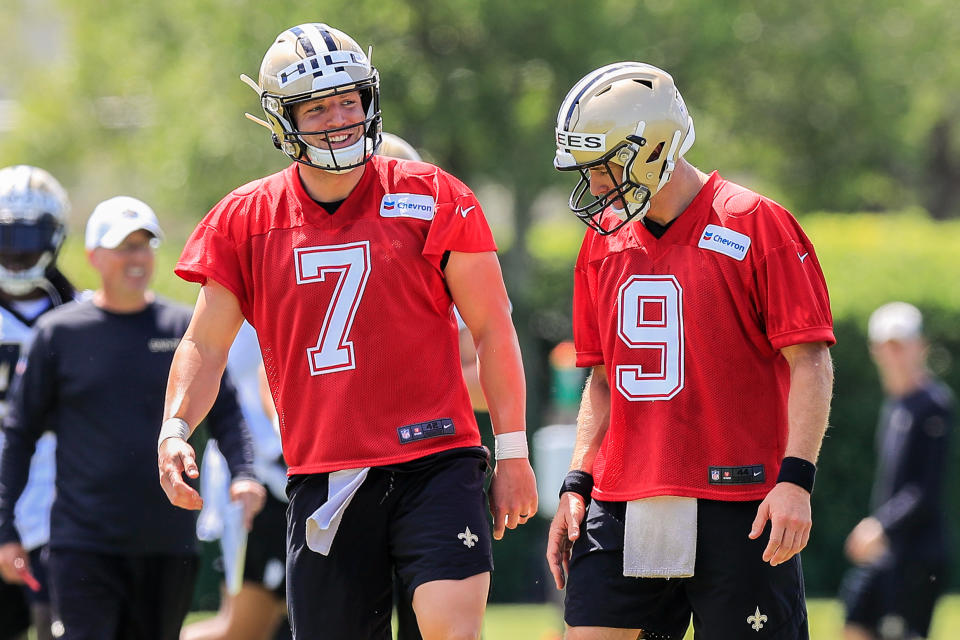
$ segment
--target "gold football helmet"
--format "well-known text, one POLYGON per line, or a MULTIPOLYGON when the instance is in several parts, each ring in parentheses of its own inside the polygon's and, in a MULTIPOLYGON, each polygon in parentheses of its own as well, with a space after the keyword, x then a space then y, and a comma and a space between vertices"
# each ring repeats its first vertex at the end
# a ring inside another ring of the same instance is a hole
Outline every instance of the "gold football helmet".
POLYGON ((587 225, 604 236, 613 233, 632 220, 642 218, 648 210, 650 198, 668 182, 678 160, 692 145, 695 138, 693 122, 671 76, 659 68, 638 62, 621 62, 604 66, 586 75, 569 91, 560 108, 557 121, 555 167, 562 171, 579 171, 581 179, 571 193, 569 204, 572 211, 587 225), (608 193, 593 197, 590 193, 590 168, 605 166, 609 172, 611 162, 623 168, 623 176, 608 193), (603 218, 608 208, 620 220, 614 224, 603 218))
POLYGON ((0 289, 14 296, 24 295, 46 284, 46 271, 54 263, 65 236, 69 203, 66 192, 55 178, 43 169, 26 165, 18 165, 0 169, 0 289))
POLYGON ((384 132, 382 135, 382 141, 378 153, 383 156, 409 160, 422 161, 422 158, 415 148, 402 138, 394 134, 384 132))
POLYGON ((381 140, 381 117, 379 105, 379 76, 369 57, 350 36, 325 24, 311 23, 293 27, 279 34, 262 59, 258 84, 244 74, 240 77, 259 94, 267 122, 246 114, 251 119, 272 130, 274 144, 290 158, 307 165, 333 172, 343 172, 362 165, 374 154, 381 140), (321 131, 301 131, 292 117, 291 106, 299 102, 358 90, 365 114, 363 139, 343 149, 331 149, 330 136, 355 127, 356 123, 343 127, 321 131), (327 142, 327 149, 306 143, 305 136, 319 136, 327 142))

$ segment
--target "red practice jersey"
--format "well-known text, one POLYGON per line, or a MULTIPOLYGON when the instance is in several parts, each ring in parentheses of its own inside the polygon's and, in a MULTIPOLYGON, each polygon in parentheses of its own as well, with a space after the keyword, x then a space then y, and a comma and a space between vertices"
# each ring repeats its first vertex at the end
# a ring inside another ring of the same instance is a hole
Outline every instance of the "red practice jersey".
POLYGON ((256 328, 272 393, 279 414, 284 455, 292 475, 398 463, 455 447, 480 445, 479 433, 460 368, 457 328, 441 265, 448 251, 483 252, 497 250, 476 196, 460 181, 431 164, 375 156, 366 166, 359 184, 332 216, 308 196, 299 179, 299 164, 239 188, 220 201, 203 219, 187 242, 175 272, 185 279, 202 284, 211 278, 235 294, 245 317, 256 328))
POLYGON ((657 239, 640 223, 632 223, 606 238, 590 230, 584 240, 575 270, 574 331, 578 367, 605 365, 611 393, 611 421, 594 466, 596 499, 622 501, 660 495, 670 495, 725 500, 761 500, 775 483, 786 445, 789 366, 778 350, 786 346, 808 342, 835 343, 827 289, 813 247, 793 217, 778 204, 713 174, 681 216, 657 239))

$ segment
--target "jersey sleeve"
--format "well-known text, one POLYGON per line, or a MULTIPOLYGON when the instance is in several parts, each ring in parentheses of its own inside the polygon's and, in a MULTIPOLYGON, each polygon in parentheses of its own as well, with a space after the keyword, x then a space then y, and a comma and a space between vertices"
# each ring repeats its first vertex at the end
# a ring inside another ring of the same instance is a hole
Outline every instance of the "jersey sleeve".
POLYGON ((603 364, 602 346, 597 317, 595 274, 590 271, 589 256, 590 232, 588 232, 579 253, 574 273, 573 313, 574 341, 576 352, 576 366, 581 367, 590 367, 603 364))
POLYGON ((828 292, 823 274, 812 244, 789 213, 782 210, 773 213, 778 217, 779 226, 772 238, 767 238, 770 247, 761 259, 757 271, 758 300, 765 325, 767 338, 774 349, 778 350, 791 345, 813 342, 826 342, 829 346, 835 343, 828 292))
POLYGON ((227 228, 229 210, 222 201, 201 221, 188 239, 174 270, 177 275, 185 280, 203 285, 210 278, 230 290, 237 298, 242 308, 247 310, 249 301, 246 288, 243 281, 238 248, 227 228))
POLYGON ((438 175, 440 186, 435 215, 425 241, 423 255, 429 258, 439 267, 445 253, 451 251, 467 252, 471 253, 493 251, 497 250, 496 244, 479 202, 473 193, 457 179, 447 174, 438 175))

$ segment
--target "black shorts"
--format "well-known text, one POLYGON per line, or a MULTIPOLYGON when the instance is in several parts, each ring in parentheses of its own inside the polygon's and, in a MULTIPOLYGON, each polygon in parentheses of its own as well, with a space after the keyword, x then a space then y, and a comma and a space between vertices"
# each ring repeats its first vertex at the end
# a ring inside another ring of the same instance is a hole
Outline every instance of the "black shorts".
POLYGON ((907 630, 912 636, 927 637, 935 606, 946 585, 946 566, 935 566, 890 558, 881 564, 851 569, 845 576, 841 587, 840 596, 844 604, 846 622, 856 624, 881 635, 881 631, 890 631, 889 637, 908 637, 907 630), (897 636, 896 628, 905 631, 897 636))
POLYGON ((293 475, 288 486, 287 587, 289 617, 295 638, 353 639, 389 639, 394 566, 404 589, 411 595, 420 584, 437 580, 460 580, 492 570, 490 518, 483 486, 487 465, 486 451, 478 447, 450 451, 393 467, 372 468, 345 511, 328 557, 310 550, 305 543, 305 520, 327 501, 328 474, 293 475))
POLYGON ((699 500, 696 559, 693 577, 668 579, 623 577, 623 547, 625 503, 592 500, 589 506, 580 538, 573 547, 565 598, 565 622, 571 626, 594 626, 645 630, 644 638, 655 640, 678 640, 683 639, 692 615, 697 640, 741 638, 805 640, 809 637, 801 566, 798 556, 774 568, 761 560, 768 540, 770 526, 758 540, 749 540, 748 534, 760 503, 699 500))
POLYGON ((12 640, 19 637, 30 627, 31 621, 29 608, 23 592, 22 585, 7 583, 0 577, 0 640, 12 640))
POLYGON ((48 583, 47 568, 49 560, 49 548, 45 545, 34 549, 29 552, 29 556, 31 568, 31 573, 40 585, 40 591, 34 591, 24 586, 25 597, 31 606, 41 605, 50 605, 50 596, 48 583))
MULTIPOLYGON (((244 567, 244 581, 254 583, 273 593, 280 601, 285 598, 286 516, 287 504, 276 498, 271 492, 267 491, 267 497, 263 508, 254 519, 252 529, 248 534, 244 567)), ((214 563, 215 571, 223 576, 223 560, 221 555, 214 563)))
POLYGON ((51 592, 52 617, 55 621, 55 635, 65 640, 177 640, 184 619, 190 607, 198 564, 198 557, 165 555, 127 556, 63 549, 51 549, 48 568, 51 592))

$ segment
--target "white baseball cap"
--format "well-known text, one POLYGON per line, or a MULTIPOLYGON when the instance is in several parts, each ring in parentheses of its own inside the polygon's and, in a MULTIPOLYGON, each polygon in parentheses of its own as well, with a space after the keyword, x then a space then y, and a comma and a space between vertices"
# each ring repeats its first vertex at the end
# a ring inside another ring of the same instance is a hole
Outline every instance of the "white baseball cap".
POLYGON ((878 343, 894 340, 900 341, 921 338, 923 328, 921 311, 912 305, 904 302, 891 302, 880 307, 871 314, 868 324, 868 337, 871 342, 878 343))
POLYGON ((93 211, 87 223, 85 235, 85 249, 92 250, 99 247, 113 249, 120 245, 131 233, 140 230, 145 230, 151 233, 158 241, 162 241, 164 236, 154 212, 150 206, 136 198, 125 196, 117 196, 101 202, 93 211))

